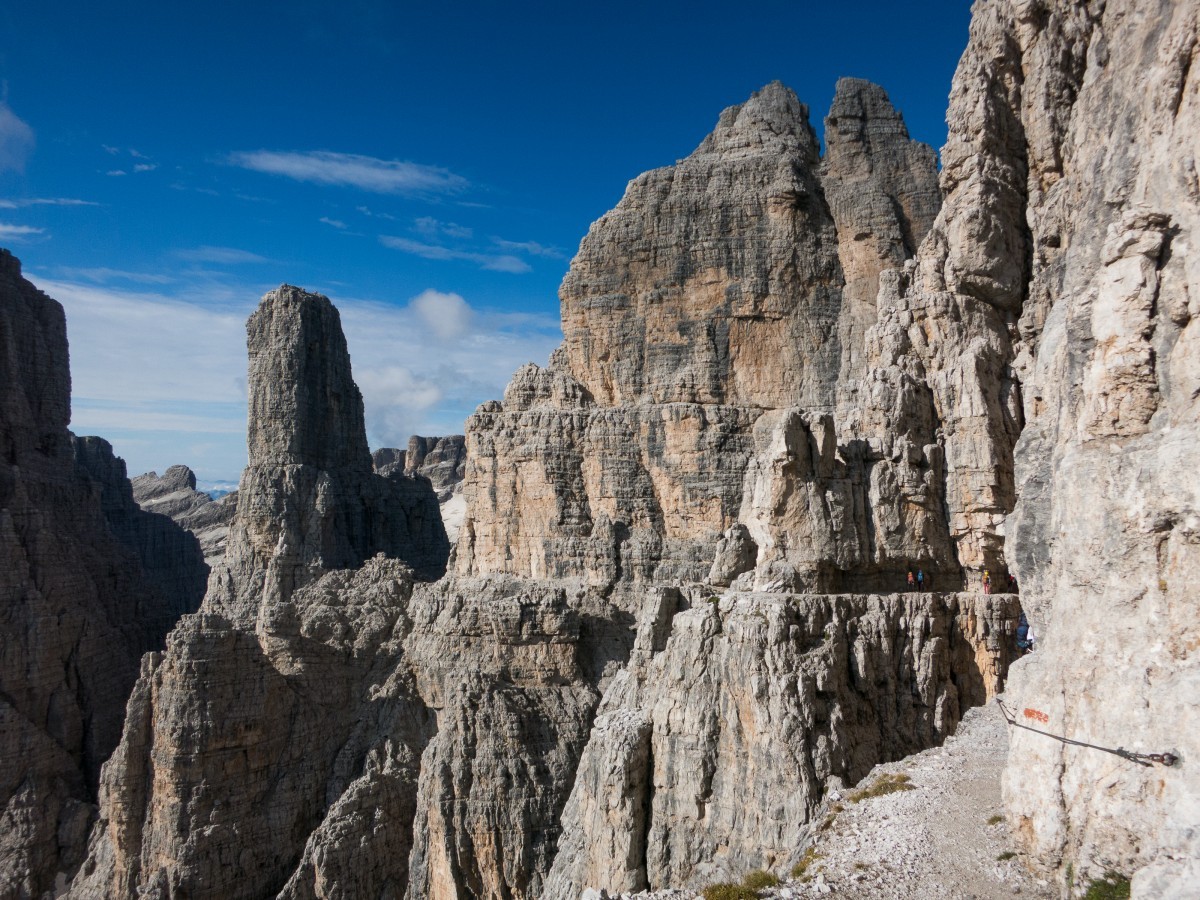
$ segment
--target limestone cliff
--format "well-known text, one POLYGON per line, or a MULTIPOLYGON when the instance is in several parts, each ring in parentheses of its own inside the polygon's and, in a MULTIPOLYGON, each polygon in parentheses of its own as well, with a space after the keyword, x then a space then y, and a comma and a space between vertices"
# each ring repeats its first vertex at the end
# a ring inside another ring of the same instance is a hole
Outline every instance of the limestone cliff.
POLYGON ((201 546, 207 565, 211 568, 223 559, 230 526, 236 511, 237 495, 236 490, 214 501, 207 493, 196 490, 196 476, 186 465, 171 466, 160 478, 155 471, 132 478, 133 498, 143 510, 168 516, 180 526, 195 535, 201 546))
POLYGON ((756 868, 787 871, 801 856, 814 814, 827 788, 855 783, 877 762, 896 759, 942 741, 954 730, 963 711, 1003 689, 1019 607, 1013 597, 967 595, 795 596, 736 594, 706 598, 693 594, 689 608, 675 615, 680 593, 671 589, 647 609, 629 667, 611 682, 599 710, 563 816, 563 836, 544 897, 577 898, 587 886, 627 891, 734 880, 756 868))
MULTIPOLYGON (((1200 5, 1195 2, 997 2, 977 3, 969 43, 954 82, 943 176, 947 205, 915 272, 918 283, 945 285, 983 315, 1003 320, 1020 389, 1025 426, 1014 449, 1015 473, 996 481, 998 501, 1010 492, 1017 499, 1005 546, 1043 646, 1015 668, 1010 690, 1015 705, 1045 714, 1044 730, 1107 747, 1180 754, 1176 766, 1139 766, 1098 750, 1069 746, 1026 731, 1014 731, 1006 784, 1007 808, 1033 858, 1079 884, 1110 869, 1133 874, 1135 896, 1190 897, 1200 881, 1200 782, 1193 771, 1200 748, 1200 622, 1193 586, 1200 577, 1200 500, 1192 474, 1200 465, 1200 269, 1195 251, 1200 215, 1195 139, 1200 132, 1200 5)), ((981 425, 999 411, 979 406, 981 425)), ((972 452, 972 466, 990 464, 987 456, 972 452)))
POLYGON ((921 566, 947 588, 962 581, 946 515, 943 440, 928 387, 898 359, 888 359, 869 334, 881 272, 911 258, 941 204, 933 152, 912 140, 880 87, 843 78, 827 122, 828 152, 822 161, 806 109, 787 88, 775 83, 722 114, 715 130, 686 160, 635 178, 619 205, 592 226, 561 288, 564 342, 545 369, 529 366, 516 374, 501 403, 483 404, 468 423, 467 507, 456 563, 460 574, 505 572, 534 577, 583 577, 593 584, 701 579, 709 572, 723 534, 740 524, 754 543, 753 584, 794 590, 897 589, 908 566, 921 566))
POLYGON ((70 418, 70 381, 65 317, 61 306, 23 279, 17 259, 0 249, 0 648, 0 898, 38 896, 63 884, 83 859, 101 765, 118 742, 125 707, 142 653, 162 646, 163 638, 181 614, 195 610, 203 594, 206 570, 196 541, 167 518, 142 512, 133 502, 123 463, 100 438, 76 438, 66 429, 70 418))

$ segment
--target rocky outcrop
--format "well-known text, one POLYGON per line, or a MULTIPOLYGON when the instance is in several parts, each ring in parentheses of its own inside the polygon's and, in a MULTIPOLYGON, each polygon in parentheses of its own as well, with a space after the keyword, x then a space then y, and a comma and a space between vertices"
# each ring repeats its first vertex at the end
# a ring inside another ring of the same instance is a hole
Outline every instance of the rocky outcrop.
POLYGON ((326 297, 286 285, 266 295, 247 324, 249 359, 249 463, 239 484, 236 516, 229 534, 225 556, 211 575, 205 608, 241 622, 255 619, 260 609, 288 599, 293 591, 330 570, 355 568, 378 553, 407 561, 421 577, 435 578, 444 571, 449 545, 429 482, 376 476, 366 441, 362 396, 352 379, 349 356, 338 313, 326 297))
POLYGON ((133 502, 123 463, 100 438, 75 439, 67 429, 70 413, 70 383, 66 326, 62 307, 22 277, 18 260, 0 249, 0 647, 0 898, 39 896, 63 885, 82 860, 102 763, 118 743, 125 706, 143 653, 157 648, 180 615, 197 608, 206 572, 195 540, 164 517, 142 513, 133 502))
POLYGON ((196 476, 186 465, 170 466, 161 478, 154 471, 132 478, 133 498, 143 510, 167 516, 195 536, 200 543, 207 565, 211 568, 223 558, 229 529, 236 512, 237 492, 233 491, 215 500, 207 493, 196 490, 196 476))
POLYGON ((465 494, 468 510, 455 563, 460 574, 505 572, 534 577, 583 577, 590 582, 700 580, 711 570, 721 536, 737 523, 747 528, 757 549, 754 584, 799 591, 897 588, 910 565, 920 565, 949 587, 962 580, 944 504, 946 466, 930 391, 896 359, 885 362, 868 334, 882 271, 908 260, 934 220, 940 201, 933 152, 912 141, 881 88, 844 78, 829 116, 827 157, 821 161, 807 110, 787 88, 775 83, 722 114, 715 130, 689 158, 631 181, 622 203, 592 226, 561 288, 565 341, 546 369, 529 366, 516 374, 502 403, 486 403, 469 420, 465 494))
POLYGON ((1200 500, 1191 473, 1200 462, 1199 271, 1194 250, 1200 218, 1195 136, 1200 130, 1200 3, 1153 1, 1097 4, 989 2, 977 4, 968 48, 956 76, 943 181, 949 187, 941 242, 917 270, 956 284, 987 315, 1004 317, 1026 423, 1014 451, 1016 508, 1007 525, 1007 546, 1042 648, 1015 667, 1010 692, 1017 707, 1041 713, 1040 729, 1102 746, 1180 755, 1176 766, 1139 766, 1095 749, 1071 746, 1026 731, 1014 730, 1005 790, 1010 819, 1026 850, 1041 864, 1080 885, 1110 869, 1133 875, 1135 896, 1178 897, 1193 895, 1200 872, 1200 782, 1193 770, 1200 747, 1200 628, 1192 586, 1200 576, 1200 500))
POLYGON ((197 537, 165 515, 145 511, 136 503, 124 461, 115 455, 110 444, 100 437, 72 437, 76 467, 85 472, 100 488, 101 507, 110 530, 117 539, 136 554, 143 574, 156 591, 173 619, 197 610, 204 596, 209 570, 197 537))
POLYGON ((407 450, 392 448, 382 448, 371 454, 376 473, 389 477, 425 478, 430 482, 437 496, 444 526, 451 544, 455 544, 465 513, 465 502, 462 486, 466 465, 466 439, 462 434, 443 437, 424 437, 415 435, 410 438, 407 450))
POLYGON ((576 898, 588 887, 622 891, 701 886, 759 868, 786 869, 799 859, 825 789, 856 783, 877 762, 893 760, 944 740, 968 706, 980 704, 1003 687, 1020 608, 1013 597, 968 595, 798 596, 735 594, 708 597, 691 592, 690 608, 675 614, 679 593, 672 590, 647 607, 629 667, 611 683, 600 706, 563 818, 563 838, 547 883, 546 898, 576 898))

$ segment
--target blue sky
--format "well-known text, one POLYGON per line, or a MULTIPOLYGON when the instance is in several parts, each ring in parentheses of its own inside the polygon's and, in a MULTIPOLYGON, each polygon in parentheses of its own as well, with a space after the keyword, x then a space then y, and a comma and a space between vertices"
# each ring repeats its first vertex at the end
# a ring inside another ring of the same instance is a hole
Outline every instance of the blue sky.
POLYGON ((262 293, 284 281, 329 294, 342 311, 357 379, 365 394, 371 446, 402 445, 409 433, 456 433, 479 401, 500 397, 511 372, 526 360, 542 363, 559 340, 557 287, 588 225, 617 202, 630 178, 689 154, 728 107, 775 78, 789 84, 809 106, 818 131, 839 75, 869 78, 885 86, 916 138, 940 147, 950 78, 966 40, 969 7, 965 2, 721 3, 371 3, 358 0, 183 4, 46 2, 0 5, 0 243, 22 258, 27 276, 66 306, 72 353, 74 431, 108 437, 134 474, 185 461, 207 482, 235 481, 244 463, 245 367, 243 323, 262 293))

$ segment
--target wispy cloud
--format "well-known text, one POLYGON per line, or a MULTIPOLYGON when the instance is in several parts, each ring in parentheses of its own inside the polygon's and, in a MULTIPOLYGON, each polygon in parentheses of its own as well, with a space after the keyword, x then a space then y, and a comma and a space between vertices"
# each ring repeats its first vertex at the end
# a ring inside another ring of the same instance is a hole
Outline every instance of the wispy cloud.
POLYGON ((384 246, 428 259, 449 261, 454 260, 469 261, 486 270, 519 274, 531 271, 531 267, 526 262, 515 256, 504 254, 488 254, 436 245, 395 236, 382 235, 379 239, 384 246))
POLYGON ((20 240, 31 237, 44 234, 44 229, 35 227, 0 223, 0 239, 11 240, 20 240))
POLYGON ((443 222, 431 217, 421 217, 414 220, 413 230, 429 238, 447 237, 453 239, 470 239, 473 235, 473 229, 451 222, 443 222))
POLYGON ((534 241, 517 242, 496 237, 491 240, 497 248, 508 251, 524 253, 535 256, 558 259, 566 258, 563 251, 555 247, 543 245, 534 241))
POLYGON ((0 172, 8 170, 23 172, 25 164, 33 150, 35 143, 35 135, 33 129, 16 115, 4 100, 0 100, 0 172))
POLYGON ((142 160, 142 162, 125 163, 124 167, 107 170, 105 174, 111 177, 120 177, 132 174, 139 174, 153 171, 159 168, 158 164, 152 161, 151 157, 133 148, 125 149, 119 147, 107 145, 101 145, 104 151, 113 156, 128 156, 131 160, 142 160))
POLYGON ((263 256, 252 252, 235 248, 208 246, 202 246, 197 248, 176 251, 175 255, 181 259, 192 262, 203 262, 226 265, 263 263, 271 261, 263 256))
POLYGON ((396 220, 396 216, 385 212, 372 211, 369 207, 360 205, 356 207, 356 211, 368 217, 379 218, 387 220, 396 220))
POLYGON ((42 205, 57 206, 99 206, 96 202, 70 198, 21 198, 19 199, 0 199, 0 208, 15 209, 42 205))
POLYGON ((469 185, 466 179, 444 168, 397 160, 385 160, 362 155, 322 151, 293 152, 260 150, 249 152, 234 152, 226 160, 237 167, 322 185, 350 187, 381 194, 451 194, 460 192, 469 185))
POLYGON ((170 275, 157 273, 134 272, 104 267, 83 268, 65 267, 58 267, 54 270, 61 276, 70 279, 82 279, 96 283, 103 284, 115 281, 122 281, 143 284, 168 284, 177 280, 170 275))
POLYGON ((340 220, 324 216, 319 219, 319 221, 338 229, 347 229, 347 224, 340 220))

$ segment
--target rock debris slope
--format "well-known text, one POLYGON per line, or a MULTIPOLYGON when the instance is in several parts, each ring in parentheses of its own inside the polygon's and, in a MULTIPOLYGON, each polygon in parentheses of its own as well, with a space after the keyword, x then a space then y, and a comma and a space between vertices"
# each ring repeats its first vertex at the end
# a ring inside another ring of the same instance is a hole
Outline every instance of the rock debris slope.
POLYGON ((0 249, 0 648, 0 897, 41 896, 66 880, 83 859, 101 765, 119 741, 125 707, 142 653, 157 648, 180 615, 195 610, 203 594, 206 571, 197 541, 165 517, 142 512, 133 502, 124 464, 100 438, 76 438, 66 429, 70 418, 70 381, 65 318, 61 306, 23 278, 17 258, 0 249))
POLYGON ((880 273, 909 259, 932 224, 941 202, 933 152, 912 140, 880 87, 843 78, 827 126, 828 152, 822 161, 806 108, 778 82, 722 114, 714 132, 686 160, 635 178, 618 206, 592 226, 561 288, 564 342, 545 369, 530 365, 516 374, 501 403, 485 403, 469 421, 464 523, 455 564, 461 574, 509 573, 532 577, 582 577, 601 587, 625 578, 643 582, 703 579, 709 572, 723 535, 740 524, 754 547, 745 585, 811 591, 896 589, 909 565, 921 565, 947 589, 962 584, 961 567, 946 512, 943 438, 929 388, 883 337, 870 334, 880 273))

